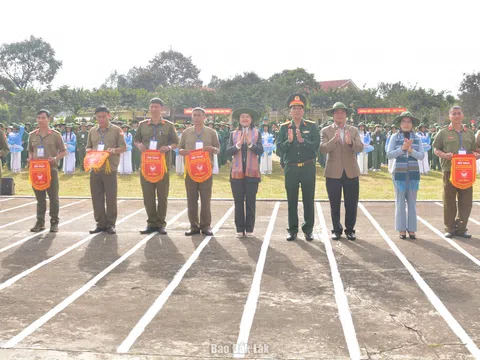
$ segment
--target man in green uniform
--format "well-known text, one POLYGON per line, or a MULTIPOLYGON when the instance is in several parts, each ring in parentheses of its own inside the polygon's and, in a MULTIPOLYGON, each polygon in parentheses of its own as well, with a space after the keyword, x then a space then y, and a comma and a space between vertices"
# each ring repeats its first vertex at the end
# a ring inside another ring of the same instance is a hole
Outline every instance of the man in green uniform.
MULTIPOLYGON (((162 118, 163 101, 157 97, 150 100, 149 110, 151 115, 151 119, 146 119, 140 123, 135 135, 134 140, 135 147, 139 149, 140 152, 144 152, 148 149, 153 150, 158 150, 166 156, 167 167, 171 163, 170 156, 171 150, 176 148, 179 140, 173 123, 162 118)), ((147 226, 145 230, 140 231, 141 234, 149 234, 157 231, 161 234, 167 234, 165 228, 169 189, 169 172, 166 172, 162 180, 156 183, 152 183, 146 180, 141 172, 140 178, 145 209, 148 217, 147 222, 147 226), (155 203, 158 196, 158 205, 155 203)))
POLYGON ((449 111, 450 126, 440 130, 435 139, 433 145, 435 153, 440 159, 443 172, 443 203, 445 231, 445 237, 451 238, 455 235, 465 238, 470 238, 471 236, 467 231, 467 224, 471 212, 473 199, 473 188, 461 189, 454 187, 450 181, 451 169, 451 161, 454 154, 475 154, 478 160, 479 156, 476 152, 480 145, 476 145, 475 135, 467 126, 462 123, 464 116, 463 112, 460 106, 453 106, 449 111), (458 212, 457 209, 457 196, 458 198, 458 212))
POLYGON ((303 116, 305 112, 306 98, 301 94, 293 94, 288 98, 287 102, 292 119, 281 125, 277 140, 277 145, 283 158, 285 178, 285 188, 287 193, 288 207, 288 232, 287 241, 292 241, 296 239, 299 230, 298 221, 298 199, 299 185, 302 189, 302 195, 304 210, 304 222, 302 225, 302 230, 305 234, 305 239, 309 241, 313 240, 314 212, 314 204, 316 173, 315 156, 319 148, 320 140, 319 132, 314 122, 304 120, 303 116))
POLYGON ((21 167, 22 169, 26 167, 27 163, 28 153, 28 142, 29 134, 31 131, 31 123, 27 122, 24 126, 25 126, 25 130, 22 136, 22 146, 24 149, 21 154, 21 167))
POLYGON ((120 154, 126 151, 126 145, 123 132, 121 128, 110 123, 110 113, 108 108, 104 105, 96 107, 95 115, 99 124, 90 130, 88 135, 86 153, 93 150, 102 151, 108 151, 110 155, 107 160, 110 166, 110 172, 107 168, 107 163, 104 164, 99 171, 90 170, 90 187, 96 225, 95 229, 90 231, 91 234, 98 233, 104 231, 110 234, 116 234, 115 226, 117 215, 117 171, 120 160, 120 154))
POLYGON ((30 229, 31 232, 39 232, 45 230, 46 199, 47 193, 50 201, 50 232, 57 232, 59 220, 59 194, 58 169, 57 165, 59 160, 63 158, 67 153, 66 148, 60 133, 49 128, 50 116, 50 111, 42 109, 37 112, 37 119, 38 129, 30 133, 28 144, 28 151, 29 155, 28 162, 31 159, 48 159, 51 166, 51 184, 49 188, 41 191, 33 189, 37 200, 37 221, 33 228, 30 229))
POLYGON ((382 155, 384 151, 384 145, 382 129, 380 124, 376 124, 375 127, 375 132, 371 134, 372 142, 373 147, 374 145, 374 149, 372 152, 372 161, 373 171, 381 171, 382 155))
MULTIPOLYGON (((0 130, 0 158, 6 158, 9 151, 8 145, 5 132, 1 129, 0 130)), ((0 162, 0 188, 1 190, 2 178, 2 169, 3 165, 1 161, 0 162)))
MULTIPOLYGON (((211 227, 211 201, 213 182, 213 175, 203 182, 199 183, 195 182, 190 176, 186 168, 185 170, 185 185, 187 196, 188 216, 190 223, 190 230, 185 232, 185 236, 190 236, 202 233, 207 236, 212 236, 213 234, 211 227), (198 212, 198 201, 199 195, 201 202, 200 218, 198 212)), ((213 168, 213 156, 220 153, 220 145, 217 134, 214 129, 204 126, 206 115, 205 109, 196 106, 192 111, 192 116, 193 126, 184 130, 180 139, 179 154, 183 156, 188 156, 190 152, 199 149, 209 152, 211 164, 213 168)))
POLYGON ((86 127, 87 123, 82 121, 80 131, 78 132, 76 136, 78 153, 78 163, 79 167, 82 171, 86 170, 84 168, 84 160, 86 153, 86 148, 88 136, 88 132, 86 127))
MULTIPOLYGON (((132 168, 133 172, 140 171, 141 154, 139 150, 135 147, 133 147, 132 150, 132 168)), ((131 125, 131 129, 128 131, 132 134, 132 138, 135 139, 135 136, 138 129, 139 124, 138 120, 132 120, 131 125)))

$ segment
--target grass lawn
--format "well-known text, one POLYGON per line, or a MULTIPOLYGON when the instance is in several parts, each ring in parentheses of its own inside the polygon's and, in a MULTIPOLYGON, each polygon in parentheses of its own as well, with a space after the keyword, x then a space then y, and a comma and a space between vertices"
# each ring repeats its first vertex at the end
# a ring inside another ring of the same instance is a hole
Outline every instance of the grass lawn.
MULTIPOLYGON (((366 176, 360 176, 360 200, 394 200, 394 191, 390 174, 389 174, 385 165, 380 172, 371 172, 366 176)), ((278 162, 273 161, 274 174, 269 176, 263 176, 257 197, 266 199, 273 198, 286 199, 283 171, 278 162)), ((89 174, 79 172, 73 175, 65 175, 59 171, 60 191, 60 196, 90 196, 89 181, 89 174)), ((418 196, 418 200, 442 200, 442 173, 433 171, 422 177, 418 196)), ((119 197, 142 197, 139 177, 139 173, 131 175, 119 175, 118 180, 119 187, 118 192, 119 197)), ((232 198, 229 180, 229 174, 230 168, 228 164, 220 169, 220 174, 214 176, 213 198, 232 198)), ((173 169, 170 176, 170 190, 169 197, 174 198, 182 198, 186 197, 183 177, 176 174, 173 169)), ((20 174, 13 175, 16 186, 16 195, 33 195, 33 191, 28 181, 28 174, 26 170, 20 174)), ((324 170, 317 165, 316 199, 327 199, 325 185, 324 170)), ((480 199, 480 181, 474 185, 474 199, 480 199)), ((12 177, 11 172, 3 170, 3 177, 12 177)))

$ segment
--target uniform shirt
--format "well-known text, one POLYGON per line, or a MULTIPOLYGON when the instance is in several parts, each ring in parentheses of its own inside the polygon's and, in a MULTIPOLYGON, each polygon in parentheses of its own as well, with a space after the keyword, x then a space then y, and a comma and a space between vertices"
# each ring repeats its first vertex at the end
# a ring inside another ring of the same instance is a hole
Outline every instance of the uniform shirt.
MULTIPOLYGON (((50 157, 56 157, 58 153, 66 150, 66 148, 61 135, 58 131, 50 129, 48 131, 46 134, 41 135, 39 129, 33 131, 29 134, 28 147, 28 151, 33 154, 33 159, 47 159, 50 157), (38 148, 43 146, 44 150, 44 157, 38 157, 38 148)), ((51 169, 56 171, 57 167, 52 165, 51 169)))
MULTIPOLYGON (((446 153, 458 154, 458 153, 462 146, 467 151, 465 152, 471 154, 476 150, 476 145, 474 133, 464 125, 460 133, 453 129, 451 123, 449 126, 440 130, 436 136, 433 143, 433 147, 446 153)), ((444 172, 451 172, 451 161, 443 158, 440 158, 441 165, 444 172)))
MULTIPOLYGON (((195 150, 197 140, 203 142, 203 147, 208 146, 212 146, 218 149, 220 146, 218 136, 215 130, 205 126, 202 129, 198 135, 195 131, 195 129, 193 126, 183 131, 180 143, 180 148, 187 150, 195 150)), ((210 154, 210 159, 213 165, 213 154, 210 154)))
MULTIPOLYGON (((87 142, 87 148, 97 150, 99 144, 103 142, 105 151, 110 148, 126 148, 126 145, 122 129, 115 125, 109 123, 107 129, 102 129, 100 130, 98 125, 94 126, 89 132, 87 142)), ((110 165, 112 171, 117 171, 120 160, 120 154, 110 154, 109 158, 108 158, 110 165)), ((106 164, 104 164, 100 170, 104 170, 106 164)))
POLYGON ((76 138, 77 140, 78 148, 79 150, 83 150, 86 148, 88 137, 88 131, 86 130, 84 131, 79 131, 76 138))
POLYGON ((179 140, 173 123, 169 121, 163 120, 156 125, 152 124, 150 118, 141 122, 137 130, 134 134, 134 141, 143 143, 143 145, 149 150, 150 140, 157 140, 157 150, 164 146, 168 146, 174 144, 178 144, 179 140))
POLYGON ((299 143, 297 140, 295 124, 293 120, 287 122, 281 125, 276 142, 277 140, 277 147, 281 153, 285 163, 301 163, 306 161, 315 159, 320 143, 320 135, 316 126, 313 122, 302 119, 300 126, 300 131, 305 143, 299 143), (288 130, 292 128, 293 134, 293 141, 291 144, 288 140, 288 130))

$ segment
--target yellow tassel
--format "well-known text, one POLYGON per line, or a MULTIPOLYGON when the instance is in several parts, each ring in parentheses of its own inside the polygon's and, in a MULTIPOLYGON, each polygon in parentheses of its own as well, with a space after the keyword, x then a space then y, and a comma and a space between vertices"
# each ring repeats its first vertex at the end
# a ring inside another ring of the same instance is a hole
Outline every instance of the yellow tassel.
POLYGON ((111 168, 110 163, 108 158, 107 157, 105 168, 105 174, 110 174, 111 172, 111 168))

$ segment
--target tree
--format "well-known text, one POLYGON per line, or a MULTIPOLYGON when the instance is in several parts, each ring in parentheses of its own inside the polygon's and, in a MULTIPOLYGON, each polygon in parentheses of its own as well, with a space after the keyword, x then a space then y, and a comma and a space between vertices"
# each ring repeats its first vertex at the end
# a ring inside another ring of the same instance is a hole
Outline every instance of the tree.
POLYGON ((158 87, 177 86, 187 87, 194 86, 201 86, 202 82, 199 78, 200 71, 192 62, 191 58, 185 56, 179 52, 172 50, 161 52, 151 59, 146 67, 134 67, 130 69, 126 77, 128 86, 132 88, 142 88, 151 91, 155 91, 158 87))
POLYGON ((7 104, 1 105, 0 103, 0 122, 4 123, 4 122, 8 123, 10 119, 10 115, 9 108, 7 104))
POLYGON ((0 74, 13 82, 17 88, 24 89, 37 83, 41 85, 49 85, 62 65, 62 62, 55 59, 55 52, 50 44, 32 35, 29 39, 19 42, 8 44, 3 44, 0 48, 0 74))
POLYGON ((480 72, 478 73, 466 74, 465 72, 463 75, 464 77, 462 81, 459 89, 461 93, 460 93, 459 97, 461 101, 462 107, 466 115, 472 117, 480 118, 480 72))

